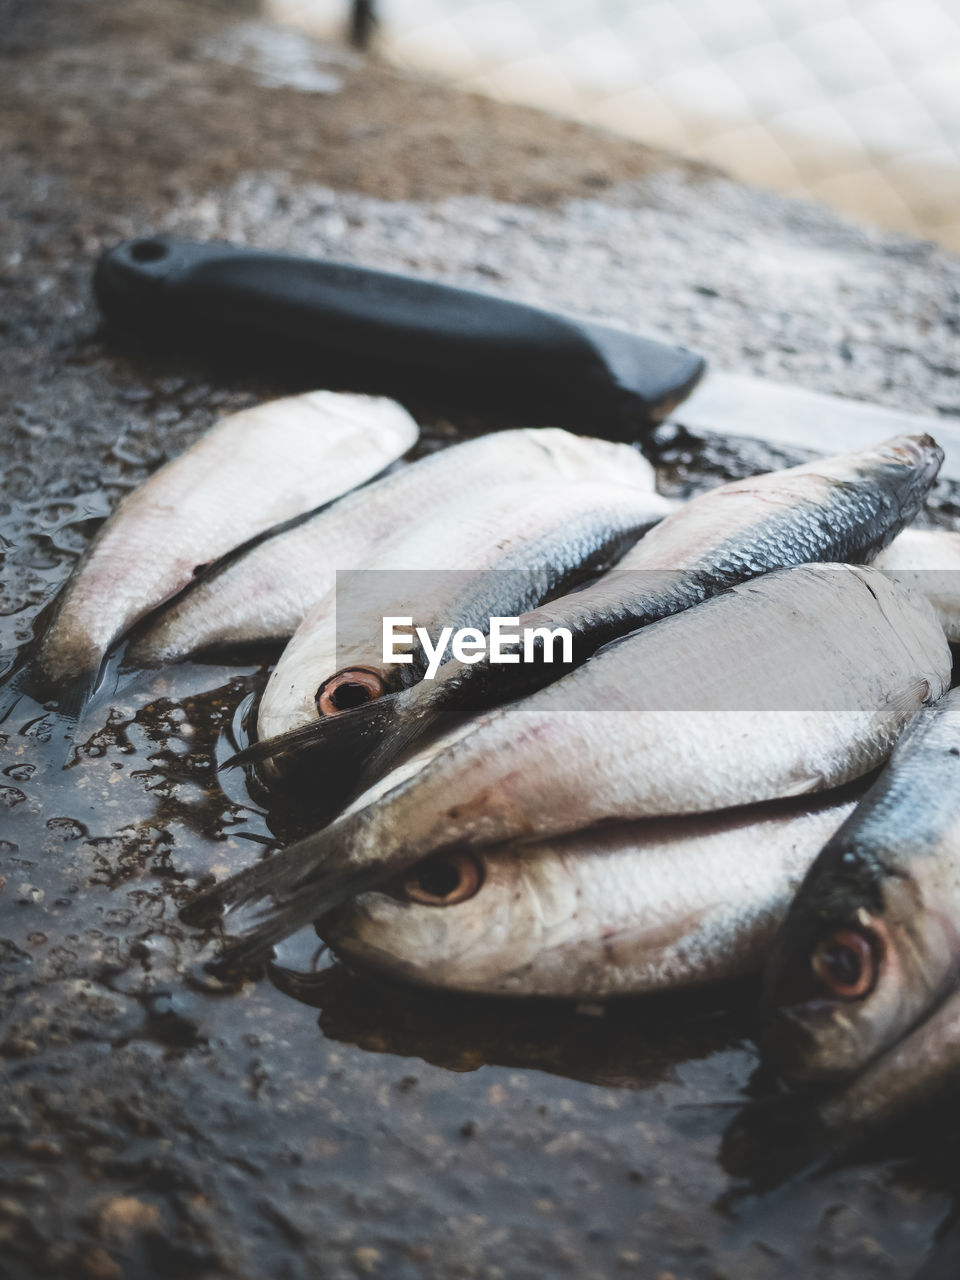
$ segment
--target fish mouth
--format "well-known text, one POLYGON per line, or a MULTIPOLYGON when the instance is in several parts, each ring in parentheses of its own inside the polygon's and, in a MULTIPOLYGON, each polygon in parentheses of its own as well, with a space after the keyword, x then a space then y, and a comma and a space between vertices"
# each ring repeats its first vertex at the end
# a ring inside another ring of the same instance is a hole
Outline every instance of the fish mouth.
POLYGON ((801 1012, 791 1007, 779 1007, 774 1013, 762 1037, 760 1045, 764 1058, 774 1066, 781 1079, 791 1086, 802 1086, 814 1080, 819 1046, 814 1030, 801 1012))
POLYGON ((781 1080, 792 1089, 802 1090, 828 1086, 849 1076, 855 1068, 855 1062, 859 1057, 856 1044, 850 1041, 851 1030, 850 1026, 835 1027, 836 1007, 823 1003, 817 1011, 821 1016, 811 1024, 812 1006, 778 1008, 760 1043, 764 1058, 774 1067, 781 1080), (825 1055, 819 1032, 823 1026, 831 1026, 842 1035, 842 1043, 837 1043, 829 1055, 825 1055))

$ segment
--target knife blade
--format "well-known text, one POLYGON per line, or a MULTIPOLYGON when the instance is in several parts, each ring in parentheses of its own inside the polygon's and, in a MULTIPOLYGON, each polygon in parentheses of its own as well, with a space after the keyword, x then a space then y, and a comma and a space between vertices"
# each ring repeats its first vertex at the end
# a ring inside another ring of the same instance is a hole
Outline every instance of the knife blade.
POLYGON ((696 353, 616 328, 492 295, 408 276, 335 262, 232 245, 156 237, 122 242, 100 256, 93 283, 101 311, 114 326, 150 336, 160 333, 210 345, 233 341, 260 358, 279 352, 319 369, 325 377, 345 378, 353 390, 389 390, 392 384, 430 396, 454 387, 460 399, 477 398, 519 415, 535 409, 566 425, 619 440, 641 440, 663 419, 696 434, 707 432, 832 453, 859 448, 898 433, 933 434, 946 452, 940 476, 960 481, 960 420, 905 411, 742 374, 712 371, 701 381, 707 361, 696 353))
POLYGON ((683 403, 670 414, 668 420, 697 436, 706 432, 748 437, 772 444, 797 447, 828 454, 858 450, 897 434, 930 434, 937 440, 946 455, 938 476, 960 481, 960 417, 916 413, 806 389, 753 375, 711 372, 683 403))

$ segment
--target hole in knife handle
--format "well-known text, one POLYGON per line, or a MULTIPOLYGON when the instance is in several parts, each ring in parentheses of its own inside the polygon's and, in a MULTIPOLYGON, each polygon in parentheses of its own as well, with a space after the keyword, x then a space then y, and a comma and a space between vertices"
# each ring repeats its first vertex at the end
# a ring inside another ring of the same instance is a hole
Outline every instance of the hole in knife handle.
POLYGON ((167 245, 155 240, 138 240, 131 245, 130 251, 132 258, 139 263, 150 263, 158 261, 167 255, 168 251, 167 245))

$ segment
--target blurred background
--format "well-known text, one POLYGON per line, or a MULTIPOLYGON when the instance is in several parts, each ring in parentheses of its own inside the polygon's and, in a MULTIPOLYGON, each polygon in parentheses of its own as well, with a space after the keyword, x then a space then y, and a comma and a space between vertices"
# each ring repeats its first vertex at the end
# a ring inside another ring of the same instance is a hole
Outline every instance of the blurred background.
POLYGON ((343 35, 352 14, 374 11, 371 48, 387 61, 475 91, 565 114, 656 145, 715 163, 744 181, 827 202, 859 221, 928 237, 960 251, 960 0, 354 0, 264 0, 268 16, 321 36, 343 35))

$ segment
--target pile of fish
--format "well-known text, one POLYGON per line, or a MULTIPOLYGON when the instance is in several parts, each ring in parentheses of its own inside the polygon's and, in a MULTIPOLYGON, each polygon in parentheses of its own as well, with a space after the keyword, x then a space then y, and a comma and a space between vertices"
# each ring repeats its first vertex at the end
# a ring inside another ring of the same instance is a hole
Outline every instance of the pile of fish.
POLYGON ((677 506, 656 494, 654 470, 635 448, 549 429, 500 431, 406 462, 418 428, 401 406, 383 399, 312 392, 229 417, 123 501, 77 566, 6 694, 30 687, 71 713, 104 682, 111 663, 139 669, 257 643, 286 643, 259 702, 256 739, 235 757, 279 797, 309 798, 317 829, 309 836, 205 891, 184 912, 188 921, 226 910, 225 970, 259 963, 288 935, 311 924, 342 957, 427 985, 481 993, 596 999, 696 985, 764 970, 763 1050, 788 1082, 841 1084, 821 1107, 822 1118, 844 1124, 898 1111, 917 1090, 918 1071, 932 1088, 960 1051, 960 690, 951 693, 951 648, 960 638, 960 534, 911 528, 943 458, 930 436, 898 437, 863 450, 723 485, 677 506), (444 628, 489 630, 491 617, 515 617, 536 639, 531 661, 494 662, 488 653, 439 661, 444 628), (405 616, 423 630, 402 664, 384 661, 380 637, 385 616, 405 616), (554 661, 547 645, 557 627, 570 631, 570 651, 554 661))

